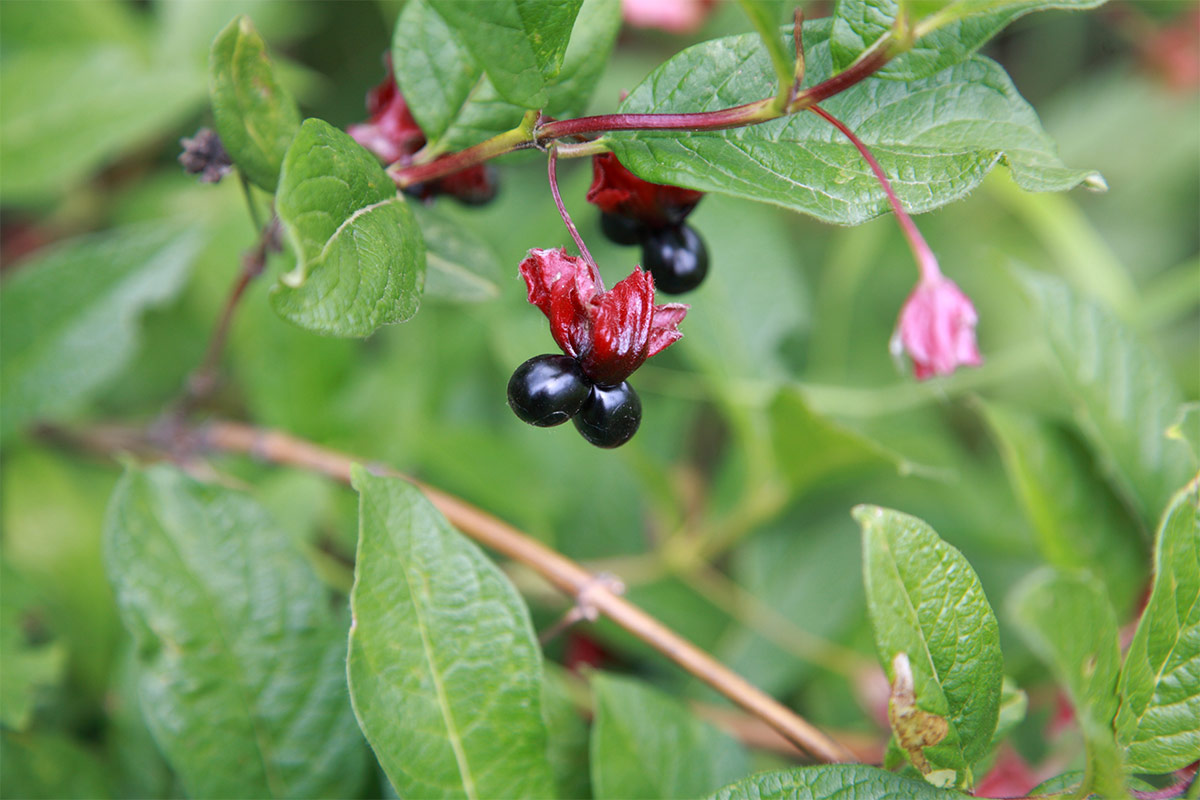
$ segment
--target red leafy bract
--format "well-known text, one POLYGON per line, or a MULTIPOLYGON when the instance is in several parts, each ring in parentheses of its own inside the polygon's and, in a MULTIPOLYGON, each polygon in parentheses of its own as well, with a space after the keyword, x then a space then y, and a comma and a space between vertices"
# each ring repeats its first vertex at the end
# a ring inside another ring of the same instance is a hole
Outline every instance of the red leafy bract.
MULTIPOLYGON (((410 112, 391 72, 389 62, 389 75, 367 94, 366 105, 370 116, 367 122, 347 126, 347 134, 386 163, 406 163, 427 143, 424 134, 410 112)), ((495 193, 494 178, 489 170, 481 164, 415 187, 409 187, 408 192, 426 198, 439 194, 449 194, 467 203, 487 202, 495 193)))
POLYGON ((581 258, 567 255, 563 248, 551 250, 532 249, 520 266, 520 273, 527 285, 529 302, 537 306, 548 318, 552 336, 565 354, 577 358, 586 375, 601 386, 617 385, 631 375, 648 358, 660 352, 682 336, 677 327, 688 311, 688 305, 673 303, 658 306, 654 302, 654 284, 652 276, 639 268, 606 292, 596 267, 581 258))
POLYGON ((678 224, 689 214, 702 197, 703 193, 678 187, 652 183, 637 177, 622 165, 613 153, 605 153, 593 157, 593 180, 586 197, 587 201, 595 205, 605 212, 637 220, 654 227, 678 224))

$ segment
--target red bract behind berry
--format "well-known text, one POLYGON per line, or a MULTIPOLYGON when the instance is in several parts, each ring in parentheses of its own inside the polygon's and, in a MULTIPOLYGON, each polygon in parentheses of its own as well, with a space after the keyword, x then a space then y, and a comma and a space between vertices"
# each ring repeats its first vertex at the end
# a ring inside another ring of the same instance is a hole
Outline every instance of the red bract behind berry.
POLYGON ((532 249, 520 266, 520 272, 528 287, 528 300, 548 317, 552 336, 566 355, 578 358, 585 374, 599 385, 614 386, 626 379, 648 358, 660 352, 682 336, 677 327, 688 311, 688 305, 675 303, 660 305, 654 304, 654 282, 650 274, 637 269, 607 292, 595 266, 560 249, 550 250, 532 249))
POLYGON ((703 193, 678 187, 652 183, 639 178, 623 166, 614 154, 606 153, 593 157, 593 181, 585 199, 607 213, 618 215, 643 222, 654 228, 679 223, 689 214, 702 197, 703 193))
MULTIPOLYGON (((367 94, 366 105, 370 117, 368 122, 347 126, 347 133, 361 145, 387 163, 409 163, 413 155, 426 144, 425 136, 409 110, 392 74, 389 60, 389 75, 367 94)), ((416 187, 410 187, 408 192, 426 199, 437 194, 449 194, 471 205, 488 201, 496 194, 494 178, 486 166, 481 164, 416 187)))

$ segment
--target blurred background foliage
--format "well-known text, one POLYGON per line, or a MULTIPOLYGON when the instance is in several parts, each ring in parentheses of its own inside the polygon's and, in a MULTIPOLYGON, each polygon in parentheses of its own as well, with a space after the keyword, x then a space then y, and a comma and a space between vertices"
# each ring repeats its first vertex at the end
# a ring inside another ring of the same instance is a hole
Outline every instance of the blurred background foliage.
MULTIPOLYGON (((527 357, 554 349, 542 316, 529 306, 515 267, 529 248, 562 246, 569 241, 549 197, 542 158, 513 157, 500 164, 500 197, 482 210, 438 200, 438 209, 486 241, 495 254, 497 298, 467 305, 429 297, 415 320, 361 341, 320 338, 278 319, 264 296, 289 259, 277 255, 241 305, 225 358, 225 382, 209 413, 274 427, 405 470, 487 509, 576 559, 623 576, 631 599, 819 723, 883 741, 870 632, 863 607, 858 531, 848 510, 866 501, 921 516, 970 559, 997 609, 1014 581, 1045 561, 1082 562, 1103 576, 1123 622, 1132 620, 1147 582, 1149 537, 1160 509, 1141 516, 1114 491, 1082 433, 1012 265, 1059 276, 1077 293, 1107 306, 1193 402, 1200 391, 1200 113, 1195 4, 1117 2, 1090 14, 1045 14, 1021 20, 985 50, 1004 64, 1071 165, 1097 168, 1109 181, 1107 194, 1025 195, 998 169, 972 197, 917 220, 946 271, 977 303, 983 367, 922 385, 898 371, 886 348, 899 308, 916 279, 909 253, 891 218, 843 230, 764 206, 710 195, 691 218, 712 252, 712 274, 692 297, 683 340, 634 376, 646 410, 641 432, 621 451, 594 450, 571 431, 531 429, 507 410, 504 389, 510 371, 527 357), (1054 477, 1051 508, 1021 489, 1021 453, 1054 477), (1074 543, 1046 542, 1038 515, 1065 519, 1083 534, 1074 543)), ((211 122, 206 106, 207 51, 213 37, 237 12, 250 14, 304 111, 341 127, 364 118, 363 96, 379 79, 400 2, 5 2, 0 5, 0 190, 5 278, 61 239, 136 223, 182 222, 203 234, 185 289, 142 316, 136 356, 67 421, 154 420, 198 363, 228 287, 255 235, 236 179, 203 186, 178 168, 178 139, 211 122)), ((4 645, 4 669, 32 672, 38 700, 18 725, 5 698, 4 794, 30 796, 162 795, 177 790, 139 719, 123 670, 125 645, 98 553, 103 510, 119 471, 112 464, 57 449, 29 431, 6 438, 2 455, 3 605, 22 633, 4 645)), ((328 579, 345 590, 356 530, 354 495, 314 477, 237 459, 216 459, 215 469, 259 498, 311 553, 328 579)), ((626 28, 592 104, 596 111, 614 108, 618 95, 687 43, 749 29, 735 3, 720 3, 702 29, 690 37, 626 28)), ((549 644, 551 657, 640 673, 669 689, 716 702, 675 669, 604 623, 549 644)), ((1078 758, 1073 739, 1046 735, 1055 695, 1000 613, 1007 670, 1034 698, 1014 745, 1029 760, 1078 758)), ((607 243, 583 197, 591 176, 587 162, 561 165, 562 193, 610 284, 632 270, 637 252, 607 243)), ((544 628, 565 605, 516 567, 509 570, 544 628)), ((809 3, 810 19, 829 12, 829 4, 809 3)))

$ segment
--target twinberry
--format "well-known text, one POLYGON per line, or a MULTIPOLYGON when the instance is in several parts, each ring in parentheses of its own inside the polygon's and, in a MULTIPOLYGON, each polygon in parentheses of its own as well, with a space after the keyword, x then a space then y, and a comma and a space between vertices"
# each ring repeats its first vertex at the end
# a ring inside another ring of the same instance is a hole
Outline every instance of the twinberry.
POLYGON ((601 212, 600 225, 601 230, 609 240, 621 245, 634 245, 642 243, 649 231, 646 225, 638 220, 613 213, 601 212))
POLYGON ((593 157, 593 181, 585 198, 604 213, 617 215, 638 221, 651 228, 656 228, 680 224, 703 197, 703 193, 674 186, 652 183, 639 178, 623 166, 613 153, 605 153, 593 157))
POLYGON ((648 358, 660 352, 681 337, 678 327, 690 307, 677 303, 655 305, 654 278, 639 268, 606 292, 596 266, 581 258, 569 256, 562 248, 552 250, 532 249, 520 266, 520 272, 527 285, 529 302, 537 306, 548 318, 552 336, 565 354, 577 358, 585 374, 596 383, 613 387, 625 380, 648 358))
POLYGON ((614 386, 593 386, 581 408, 573 420, 576 428, 586 441, 601 448, 613 448, 621 446, 632 438, 640 426, 642 411, 640 397, 626 381, 614 386))
POLYGON ((566 355, 548 354, 529 359, 516 369, 510 379, 507 389, 508 402, 513 411, 521 420, 538 427, 548 427, 562 424, 578 413, 593 386, 583 373, 576 359, 566 355))
MULTIPOLYGON (((366 106, 370 116, 368 122, 349 125, 346 132, 361 145, 387 163, 406 163, 411 161, 413 155, 426 144, 426 137, 412 115, 392 73, 389 57, 388 62, 388 76, 367 94, 366 106)), ((447 194, 468 205, 478 205, 490 201, 496 194, 495 170, 480 164, 429 182, 406 187, 405 193, 427 201, 438 194, 447 194)))
POLYGON ((685 224, 664 228, 650 233, 643 242, 643 252, 642 265, 653 275, 656 287, 667 294, 678 294, 693 290, 702 282, 708 271, 708 253, 703 241, 693 228, 685 224))

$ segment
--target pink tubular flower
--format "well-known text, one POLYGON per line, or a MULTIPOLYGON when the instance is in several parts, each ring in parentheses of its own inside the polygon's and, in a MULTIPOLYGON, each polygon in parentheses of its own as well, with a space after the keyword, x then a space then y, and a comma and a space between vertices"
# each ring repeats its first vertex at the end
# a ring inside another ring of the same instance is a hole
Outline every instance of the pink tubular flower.
POLYGON ((912 360, 915 377, 920 381, 936 375, 950 375, 960 365, 977 366, 983 363, 976 345, 975 328, 978 318, 971 300, 950 280, 934 269, 925 274, 903 306, 892 342, 893 353, 906 352, 912 360))
POLYGON ((660 352, 681 337, 678 327, 690 306, 677 303, 654 305, 654 278, 639 268, 607 292, 595 266, 558 248, 551 250, 532 249, 520 266, 520 274, 527 284, 529 302, 537 306, 548 318, 552 336, 565 354, 577 358, 584 372, 591 380, 603 386, 619 385, 648 358, 660 352))
POLYGON ((635 27, 646 28, 656 28, 671 33, 684 34, 693 32, 701 26, 716 4, 716 0, 622 0, 622 12, 624 21, 635 27))

